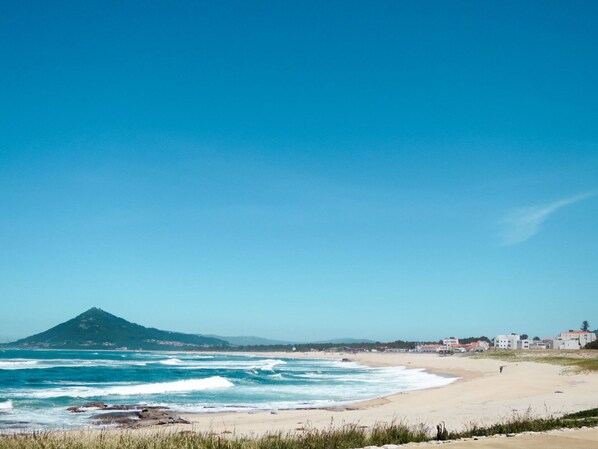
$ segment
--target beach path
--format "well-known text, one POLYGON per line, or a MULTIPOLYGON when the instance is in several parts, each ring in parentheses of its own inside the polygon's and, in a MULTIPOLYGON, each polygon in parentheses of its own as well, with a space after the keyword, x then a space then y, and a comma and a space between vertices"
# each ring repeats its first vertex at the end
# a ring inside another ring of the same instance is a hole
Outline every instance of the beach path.
MULTIPOLYGON (((471 440, 446 443, 441 446, 450 449, 566 449, 594 449, 598 448, 598 428, 593 428, 589 429, 579 429, 568 431, 552 431, 542 434, 518 435, 512 438, 500 437, 483 439, 475 441, 471 440)), ((411 447, 410 444, 405 447, 411 447)))

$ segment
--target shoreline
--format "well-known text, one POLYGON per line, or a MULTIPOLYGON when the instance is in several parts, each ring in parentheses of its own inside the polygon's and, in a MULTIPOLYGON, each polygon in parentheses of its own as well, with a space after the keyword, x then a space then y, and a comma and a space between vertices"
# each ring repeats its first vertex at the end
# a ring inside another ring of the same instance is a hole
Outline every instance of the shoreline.
POLYGON ((356 423, 366 426, 396 420, 415 425, 422 424, 432 428, 443 420, 451 430, 461 430, 471 424, 487 425, 502 421, 517 414, 522 415, 529 413, 540 417, 578 411, 598 406, 598 373, 565 373, 562 366, 531 362, 511 362, 457 355, 449 357, 440 357, 434 354, 396 353, 337 353, 235 352, 230 354, 277 358, 311 358, 340 360, 344 358, 369 366, 403 366, 407 369, 423 369, 432 374, 459 378, 448 385, 396 393, 331 409, 303 409, 245 412, 221 412, 210 414, 185 413, 180 415, 192 423, 191 428, 181 425, 181 429, 199 431, 208 429, 216 433, 233 431, 236 435, 257 436, 276 431, 291 432, 304 427, 327 428, 333 423, 337 425, 356 423), (505 366, 504 372, 500 374, 499 366, 505 366))
MULTIPOLYGON (((388 402, 390 397, 397 395, 416 391, 436 389, 444 388, 455 383, 474 378, 478 375, 472 372, 458 369, 435 370, 423 365, 419 366, 411 365, 409 361, 407 365, 398 365, 395 363, 386 363, 382 360, 366 358, 362 359, 355 356, 370 354, 391 354, 395 355, 404 353, 367 353, 363 352, 355 353, 347 353, 339 352, 333 353, 318 351, 314 352, 298 352, 294 353, 282 352, 240 352, 216 353, 220 355, 226 355, 249 356, 283 359, 307 359, 330 360, 340 361, 345 360, 370 367, 403 367, 407 369, 423 370, 427 373, 442 377, 454 379, 454 381, 446 385, 427 387, 396 392, 363 400, 348 402, 342 405, 329 407, 311 407, 291 409, 277 409, 276 412, 297 410, 298 411, 316 410, 353 409, 375 406, 388 402)), ((255 411, 246 413, 268 413, 272 411, 268 410, 266 411, 255 411)), ((203 415, 200 413, 191 413, 188 415, 203 415)), ((230 412, 233 413, 244 413, 246 412, 230 412)), ((425 356, 429 354, 417 354, 425 356)), ((216 412, 215 414, 228 412, 216 412)))
POLYGON ((133 432, 142 434, 180 431, 209 432, 221 435, 255 437, 274 432, 291 433, 307 428, 325 429, 352 423, 367 427, 383 422, 399 421, 409 425, 423 425, 433 429, 441 421, 452 431, 460 431, 474 423, 481 426, 495 424, 516 415, 523 416, 529 413, 535 417, 546 417, 598 407, 598 373, 572 373, 562 366, 528 361, 508 361, 459 355, 440 357, 435 354, 401 353, 291 352, 209 352, 202 353, 208 355, 220 354, 285 359, 306 359, 349 360, 366 366, 379 367, 401 366, 407 369, 421 369, 434 375, 456 377, 455 381, 447 385, 399 392, 379 397, 327 408, 319 408, 201 413, 184 413, 172 408, 172 412, 187 420, 190 424, 144 427, 136 429, 103 429, 90 427, 82 431, 133 432), (500 372, 499 367, 504 366, 504 372, 500 372))

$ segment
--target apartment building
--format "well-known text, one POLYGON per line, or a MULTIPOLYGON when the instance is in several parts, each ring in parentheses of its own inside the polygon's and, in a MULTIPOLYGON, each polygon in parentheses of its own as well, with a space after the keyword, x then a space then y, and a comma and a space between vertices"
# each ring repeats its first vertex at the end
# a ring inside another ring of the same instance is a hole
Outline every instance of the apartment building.
POLYGON ((495 337, 494 342, 494 349, 518 349, 518 343, 521 339, 519 334, 512 334, 506 335, 499 335, 495 337))
POLYGON ((596 340, 596 335, 592 332, 585 331, 569 330, 561 333, 555 338, 554 343, 554 348, 564 350, 578 350, 583 348, 587 344, 596 340))

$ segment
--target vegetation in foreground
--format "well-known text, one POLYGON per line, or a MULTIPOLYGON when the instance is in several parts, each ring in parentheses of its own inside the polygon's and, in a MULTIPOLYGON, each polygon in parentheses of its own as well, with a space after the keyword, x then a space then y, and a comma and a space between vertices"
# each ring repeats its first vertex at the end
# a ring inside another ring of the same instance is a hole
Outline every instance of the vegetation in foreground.
POLYGON ((490 358, 512 362, 523 362, 527 361, 532 362, 546 363, 568 367, 579 372, 598 372, 598 354, 594 351, 579 350, 573 351, 561 351, 549 350, 541 351, 533 350, 525 351, 503 350, 492 350, 484 353, 477 354, 473 357, 480 358, 490 358))
POLYGON ((441 426, 433 432, 425 426, 408 426, 400 422, 382 423, 369 428, 355 424, 329 428, 323 430, 310 428, 297 430, 293 433, 273 433, 258 438, 236 437, 232 434, 220 435, 208 432, 198 433, 189 431, 169 432, 154 434, 140 434, 129 431, 117 432, 110 431, 79 433, 68 432, 40 433, 25 435, 8 435, 0 436, 0 449, 180 449, 345 449, 392 444, 400 445, 412 442, 453 439, 477 436, 486 436, 534 431, 544 431, 563 428, 579 428, 587 426, 598 426, 598 408, 558 417, 533 418, 530 413, 514 416, 503 422, 487 427, 472 425, 462 432, 450 432, 441 426))

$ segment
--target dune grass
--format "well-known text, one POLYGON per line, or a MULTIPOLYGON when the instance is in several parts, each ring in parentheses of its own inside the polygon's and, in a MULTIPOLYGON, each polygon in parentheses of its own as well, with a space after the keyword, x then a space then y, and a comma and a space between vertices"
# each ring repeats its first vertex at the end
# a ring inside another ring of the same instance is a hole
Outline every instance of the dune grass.
POLYGON ((502 360, 509 362, 525 361, 551 364, 558 365, 569 368, 577 372, 598 372, 598 351, 592 350, 570 351, 542 350, 492 350, 484 353, 478 354, 472 357, 481 358, 486 358, 502 360))
POLYGON ((64 432, 51 432, 26 435, 0 436, 0 449, 153 449, 305 449, 346 449, 389 444, 404 444, 410 442, 421 442, 430 440, 429 430, 423 426, 413 427, 397 422, 377 425, 370 429, 355 424, 325 429, 308 428, 300 432, 287 433, 277 432, 254 438, 236 437, 232 434, 218 435, 208 432, 196 432, 186 431, 143 434, 130 431, 107 431, 82 433, 64 432))
POLYGON ((208 432, 177 431, 147 434, 126 431, 72 432, 51 432, 22 435, 8 435, 0 436, 0 449, 345 449, 392 444, 400 445, 412 442, 421 442, 439 439, 456 439, 477 436, 486 436, 533 431, 543 431, 561 428, 578 428, 588 426, 598 426, 598 408, 558 417, 535 418, 529 413, 514 416, 494 425, 484 426, 470 425, 462 432, 448 432, 438 435, 425 426, 410 426, 398 421, 377 424, 371 428, 354 424, 337 427, 332 425, 326 429, 308 428, 290 433, 273 433, 254 438, 238 437, 233 434, 220 435, 208 432))
POLYGON ((598 426, 598 409, 592 409, 570 414, 559 417, 549 417, 541 418, 533 417, 530 411, 523 414, 515 414, 511 418, 489 426, 480 426, 473 424, 469 426, 463 432, 449 433, 449 439, 473 437, 474 436, 489 436, 501 434, 513 434, 525 432, 539 432, 556 429, 569 428, 577 428, 589 426, 598 426))

